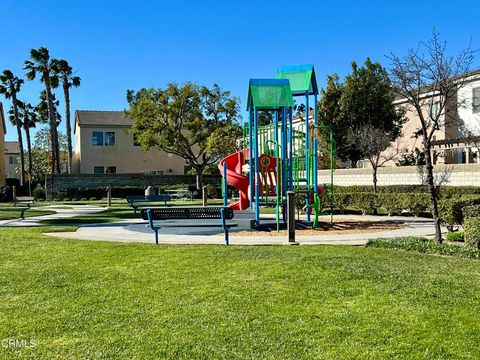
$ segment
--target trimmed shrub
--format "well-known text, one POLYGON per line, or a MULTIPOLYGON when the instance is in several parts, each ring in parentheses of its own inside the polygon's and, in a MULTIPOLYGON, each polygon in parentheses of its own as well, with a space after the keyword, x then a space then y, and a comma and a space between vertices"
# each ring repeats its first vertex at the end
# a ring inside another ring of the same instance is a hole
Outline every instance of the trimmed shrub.
POLYGON ((337 209, 339 209, 341 213, 344 213, 346 209, 347 208, 351 206, 352 206, 352 195, 348 193, 334 193, 334 204, 337 209))
POLYGON ((456 242, 463 242, 464 240, 464 232, 462 231, 454 231, 456 232, 451 232, 447 233, 446 239, 447 241, 456 242))
POLYGON ((419 216, 425 213, 430 212, 431 203, 430 199, 430 195, 425 193, 409 193, 401 195, 402 203, 404 210, 405 210, 411 213, 415 216, 419 216))
POLYGON ((465 243, 474 247, 478 249, 480 248, 480 217, 473 217, 466 220, 465 221, 463 226, 464 230, 464 237, 465 243))
POLYGON ((376 210, 379 206, 378 195, 371 193, 359 192, 361 193, 355 193, 351 194, 351 205, 361 210, 363 215, 370 214, 374 214, 376 210))
POLYGON ((464 220, 469 218, 476 217, 480 217, 480 205, 468 205, 470 206, 466 206, 462 209, 464 220))
POLYGON ((439 201, 439 214, 441 222, 447 227, 448 231, 453 231, 453 227, 456 225, 461 225, 464 221, 463 209, 467 206, 474 205, 480 205, 480 196, 476 195, 467 195, 459 198, 445 199, 439 201))
POLYGON ((46 197, 45 190, 40 184, 37 184, 37 185, 32 192, 33 197, 35 201, 44 200, 45 200, 46 197))
POLYGON ((379 193, 378 196, 379 205, 387 212, 389 216, 396 214, 401 214, 404 209, 403 204, 403 194, 397 193, 379 193))

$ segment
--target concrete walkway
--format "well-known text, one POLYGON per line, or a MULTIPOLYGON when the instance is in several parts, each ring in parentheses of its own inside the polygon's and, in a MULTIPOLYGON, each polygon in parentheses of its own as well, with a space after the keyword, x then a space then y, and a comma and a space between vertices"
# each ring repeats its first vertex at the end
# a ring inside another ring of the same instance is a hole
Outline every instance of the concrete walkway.
MULTIPOLYGON (((388 238, 410 236, 432 236, 434 232, 433 221, 427 218, 345 215, 339 215, 334 218, 340 220, 365 221, 392 221, 406 224, 408 226, 401 229, 366 233, 324 234, 320 231, 313 235, 297 235, 296 240, 303 245, 323 244, 346 245, 365 245, 368 239, 379 238, 388 238)), ((76 232, 66 232, 46 233, 50 236, 83 240, 137 243, 154 243, 154 234, 142 219, 130 219, 121 222, 81 225, 76 232)), ((223 230, 219 226, 219 221, 190 221, 186 223, 180 220, 173 220, 169 221, 162 221, 162 227, 159 232, 159 239, 161 244, 224 244, 223 230), (209 223, 217 227, 208 227, 209 223)), ((40 210, 54 210, 55 214, 27 218, 23 220, 19 219, 5 220, 0 221, 0 226, 14 227, 33 226, 45 226, 39 220, 51 220, 67 218, 104 211, 106 208, 90 205, 49 205, 34 208, 40 210)), ((236 212, 233 222, 239 225, 230 232, 230 245, 267 245, 284 244, 287 240, 286 236, 272 236, 258 231, 258 235, 248 236, 235 235, 239 231, 250 231, 250 220, 254 217, 250 211, 236 212)), ((262 217, 264 221, 272 221, 273 215, 262 217)), ((329 220, 325 217, 324 222, 329 220)))
POLYGON ((51 220, 69 218, 93 213, 97 213, 105 210, 105 208, 91 205, 52 205, 32 207, 31 210, 48 210, 55 211, 55 214, 31 217, 23 219, 0 220, 0 226, 18 227, 41 226, 46 226, 38 221, 45 220, 51 220))
MULTIPOLYGON (((394 221, 406 224, 406 228, 385 231, 364 233, 332 234, 328 233, 302 236, 297 235, 296 240, 302 245, 325 244, 352 245, 365 245, 368 239, 379 238, 386 238, 410 236, 432 236, 434 232, 432 219, 405 217, 366 216, 358 216, 352 215, 338 216, 334 218, 358 221, 394 221)), ((121 222, 102 224, 83 225, 75 232, 48 233, 52 236, 84 240, 141 243, 154 243, 154 234, 144 221, 132 219, 121 222)), ((205 227, 206 224, 218 225, 218 222, 201 222, 189 221, 187 226, 182 220, 162 221, 162 227, 159 232, 159 240, 161 244, 224 244, 223 230, 218 227, 205 227), (200 224, 205 226, 195 226, 200 224)), ((232 222, 240 224, 230 235, 230 245, 265 245, 284 244, 287 240, 286 236, 266 236, 259 232, 257 236, 240 236, 235 234, 236 231, 249 230, 251 214, 238 212, 232 222)))

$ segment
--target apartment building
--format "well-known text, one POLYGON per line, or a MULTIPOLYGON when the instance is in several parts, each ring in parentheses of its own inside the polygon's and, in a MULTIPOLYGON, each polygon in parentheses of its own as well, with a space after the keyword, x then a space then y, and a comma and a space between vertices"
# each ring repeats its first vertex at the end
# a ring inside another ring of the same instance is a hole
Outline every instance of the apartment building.
MULTIPOLYGON (((440 127, 436 131, 433 137, 433 159, 435 164, 445 164, 476 163, 480 162, 479 148, 480 144, 480 70, 469 74, 463 79, 464 85, 458 89, 456 98, 451 101, 440 115, 440 127)), ((396 105, 405 108, 407 121, 404 125, 403 134, 396 145, 410 152, 422 147, 419 139, 415 135, 420 125, 417 111, 407 104, 405 100, 401 98, 395 101, 396 105)), ((425 102, 424 116, 428 118, 428 112, 440 111, 436 99, 439 95, 426 93, 424 98, 428 98, 425 102)))
POLYGON ((5 178, 20 178, 19 168, 20 166, 20 154, 19 145, 18 141, 4 141, 4 152, 5 156, 3 157, 5 172, 5 178))
POLYGON ((76 110, 75 115, 74 133, 75 139, 75 151, 72 164, 72 172, 84 174, 105 173, 145 173, 161 175, 165 174, 178 175, 184 174, 185 168, 185 163, 184 159, 157 149, 145 150, 135 141, 135 137, 131 130, 133 120, 126 118, 124 111, 98 111, 76 110))
MULTIPOLYGON (((0 153, 5 153, 5 138, 6 130, 4 114, 3 106, 1 102, 0 103, 0 153)), ((6 182, 6 180, 5 157, 0 157, 0 186, 5 186, 6 182)))

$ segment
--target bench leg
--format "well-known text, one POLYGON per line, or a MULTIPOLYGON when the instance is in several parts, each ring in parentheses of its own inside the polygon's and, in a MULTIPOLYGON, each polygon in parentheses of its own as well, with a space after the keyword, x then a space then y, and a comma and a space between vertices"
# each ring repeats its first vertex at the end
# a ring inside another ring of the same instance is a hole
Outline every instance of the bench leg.
POLYGON ((229 245, 229 231, 227 227, 226 226, 224 230, 225 232, 225 245, 229 245))
POLYGON ((159 244, 158 239, 158 229, 154 229, 155 235, 155 243, 158 245, 159 244))
POLYGON ((25 219, 25 215, 24 214, 26 210, 27 209, 23 209, 21 212, 21 219, 24 220, 25 219))
POLYGON ((225 210, 223 207, 221 210, 221 214, 222 226, 224 230, 225 241, 225 245, 229 245, 229 237, 228 228, 226 225, 225 210))

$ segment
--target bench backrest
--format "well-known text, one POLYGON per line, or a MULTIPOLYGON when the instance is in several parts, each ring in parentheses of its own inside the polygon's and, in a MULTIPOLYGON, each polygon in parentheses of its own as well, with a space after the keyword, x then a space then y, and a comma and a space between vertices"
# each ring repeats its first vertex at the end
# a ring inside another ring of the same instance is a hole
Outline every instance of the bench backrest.
POLYGON ((137 195, 127 196, 126 198, 128 203, 139 202, 145 202, 166 201, 170 201, 172 196, 163 194, 161 195, 152 195, 148 196, 142 195, 137 195))
POLYGON ((147 212, 148 210, 152 210, 153 220, 186 219, 221 219, 221 209, 225 209, 225 219, 228 220, 233 219, 234 215, 233 209, 229 207, 173 207, 169 208, 160 208, 142 209, 141 212, 142 218, 145 220, 149 220, 147 212))

